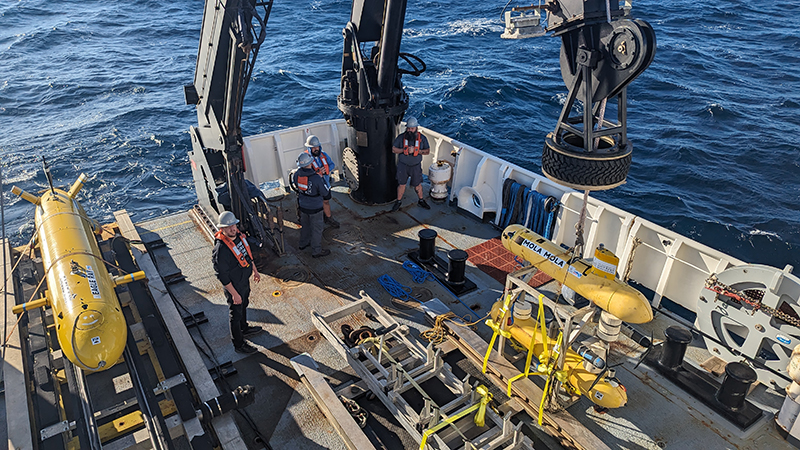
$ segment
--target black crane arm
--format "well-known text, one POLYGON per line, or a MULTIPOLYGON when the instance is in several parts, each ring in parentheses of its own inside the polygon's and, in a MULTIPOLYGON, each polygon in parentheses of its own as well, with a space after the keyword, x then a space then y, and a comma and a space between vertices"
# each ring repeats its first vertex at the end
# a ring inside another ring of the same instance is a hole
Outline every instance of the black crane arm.
POLYGON ((341 77, 341 92, 338 98, 338 105, 348 125, 348 146, 343 153, 344 171, 351 189, 351 197, 356 201, 367 204, 385 204, 395 199, 397 184, 395 178, 396 168, 395 157, 391 151, 392 143, 409 102, 401 81, 402 74, 420 75, 425 69, 425 64, 418 57, 400 52, 400 47, 406 10, 406 0, 387 0, 381 1, 353 0, 350 20, 343 30, 344 41, 341 77), (399 59, 407 61, 413 70, 407 70, 399 67, 399 59), (420 63, 419 67, 410 60, 420 63))
POLYGON ((253 189, 249 188, 244 178, 245 167, 242 152, 241 118, 243 102, 259 49, 266 36, 266 23, 272 8, 273 0, 206 0, 195 74, 193 83, 184 87, 186 103, 197 106, 198 125, 190 128, 193 150, 190 155, 194 180, 199 202, 209 216, 214 218, 224 210, 230 210, 240 219, 243 229, 260 244, 271 237, 257 216, 258 204, 252 197, 253 189))

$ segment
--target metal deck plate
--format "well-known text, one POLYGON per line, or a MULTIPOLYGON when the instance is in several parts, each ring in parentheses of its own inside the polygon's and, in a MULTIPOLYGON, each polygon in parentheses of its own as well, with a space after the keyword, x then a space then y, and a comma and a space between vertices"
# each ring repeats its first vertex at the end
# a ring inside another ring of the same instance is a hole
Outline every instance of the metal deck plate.
MULTIPOLYGON (((314 260, 309 250, 297 251, 299 232, 295 223, 294 198, 283 200, 287 256, 271 258, 259 284, 253 283, 248 319, 267 331, 250 339, 262 352, 246 358, 233 351, 228 328, 228 308, 211 265, 211 244, 186 212, 162 217, 137 224, 144 242, 163 239, 168 256, 157 254, 158 265, 174 264, 187 279, 170 287, 190 313, 204 311, 210 322, 198 326, 221 363, 231 359, 239 371, 231 383, 252 383, 257 387, 255 404, 247 408, 274 448, 344 448, 343 444, 287 361, 298 353, 309 352, 334 389, 351 377, 348 366, 324 339, 308 340, 315 330, 308 311, 328 312, 356 299, 362 289, 401 323, 409 326, 413 336, 429 328, 420 309, 397 306, 376 279, 387 273, 405 286, 427 289, 459 315, 470 314, 473 320, 484 316, 502 292, 502 285, 468 262, 467 275, 478 284, 478 290, 459 299, 478 311, 469 310, 433 280, 418 286, 401 266, 408 252, 418 248, 417 232, 425 226, 437 230, 437 255, 455 248, 466 249, 498 235, 498 229, 464 216, 446 204, 432 204, 431 211, 417 207, 409 189, 400 212, 388 213, 389 208, 357 205, 339 189, 334 189, 333 214, 342 228, 325 230, 323 245, 332 250, 331 256, 314 260), (300 284, 294 277, 307 280, 300 284)), ((612 447, 643 449, 674 448, 793 448, 771 431, 768 423, 748 438, 739 437, 679 391, 642 367, 631 373, 633 364, 618 367, 618 372, 630 395, 629 405, 604 415, 596 414, 588 403, 578 402, 568 410, 612 447)), ((241 420, 236 419, 249 447, 256 447, 241 420)), ((366 318, 360 318, 351 326, 376 325, 366 318)), ((479 326, 477 332, 484 337, 491 334, 486 326, 479 326)), ((189 331, 200 342, 197 326, 189 331)), ((548 285, 539 289, 552 292, 556 288, 548 285)))

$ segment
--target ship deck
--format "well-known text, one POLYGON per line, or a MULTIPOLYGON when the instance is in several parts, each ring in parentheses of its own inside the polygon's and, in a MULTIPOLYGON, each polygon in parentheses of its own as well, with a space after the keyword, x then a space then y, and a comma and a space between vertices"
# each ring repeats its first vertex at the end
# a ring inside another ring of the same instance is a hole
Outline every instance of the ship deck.
MULTIPOLYGON (((211 262, 212 241, 188 211, 137 222, 136 230, 177 301, 182 317, 203 312, 208 322, 187 328, 210 371, 218 364, 230 363, 225 370, 236 372, 217 382, 221 388, 249 384, 256 387, 256 403, 246 408, 252 424, 239 413, 232 414, 247 448, 262 448, 261 438, 277 449, 347 448, 316 403, 288 360, 305 352, 311 356, 334 390, 357 380, 352 369, 317 330, 311 320, 311 310, 324 314, 359 299, 363 290, 399 322, 411 328, 413 337, 430 328, 417 301, 393 300, 377 279, 386 274, 412 289, 412 296, 422 301, 437 297, 458 315, 474 321, 485 316, 503 291, 503 284, 472 263, 467 264, 466 277, 477 285, 477 290, 457 298, 437 282, 429 280, 418 285, 401 265, 418 246, 417 232, 426 227, 438 232, 437 254, 443 257, 451 249, 468 249, 500 235, 498 229, 461 212, 447 203, 431 203, 431 211, 417 207, 413 192, 407 192, 402 209, 388 213, 389 207, 369 207, 353 203, 344 186, 334 187, 332 209, 342 228, 325 228, 322 244, 333 252, 325 258, 312 258, 310 249, 297 250, 299 231, 294 210, 295 199, 290 195, 279 204, 284 213, 286 255, 279 257, 271 252, 260 267, 261 283, 252 283, 248 321, 266 331, 249 339, 260 351, 250 356, 235 353, 228 332, 228 310, 221 286, 214 274, 211 262)), ((569 416, 610 448, 640 449, 685 448, 787 449, 792 447, 776 433, 772 418, 785 396, 769 386, 756 385, 748 397, 766 412, 758 422, 743 432, 647 366, 633 367, 642 350, 624 339, 610 362, 618 363, 617 376, 627 389, 629 401, 625 407, 598 414, 585 397, 557 414, 569 416)), ((419 448, 377 399, 358 398, 359 404, 371 413, 368 424, 386 448, 419 448)), ((645 335, 662 336, 665 328, 676 323, 659 313, 654 321, 640 328, 645 335)), ((710 357, 697 337, 687 351, 687 359, 696 365, 710 357)), ((530 425, 536 448, 561 448, 558 443, 530 425)), ((478 371, 452 348, 448 362, 473 375, 478 371)), ((363 325, 378 326, 366 317, 357 317, 350 323, 355 329, 363 325)), ((492 331, 481 322, 474 330, 488 341, 492 331)), ((552 281, 538 290, 555 298, 556 283, 552 281)), ((530 424, 536 422, 522 412, 515 418, 530 424)), ((541 388, 544 380, 532 377, 541 388)))
MULTIPOLYGON (((439 298, 457 314, 475 319, 485 316, 502 291, 503 285, 471 263, 467 264, 467 276, 479 289, 457 299, 434 280, 416 284, 402 267, 410 252, 418 248, 417 232, 426 227, 438 231, 437 251, 440 255, 452 249, 467 249, 499 235, 498 229, 462 214, 445 203, 433 203, 430 211, 417 206, 412 192, 407 192, 402 209, 389 214, 388 207, 369 207, 353 203, 343 187, 335 187, 332 202, 333 215, 342 223, 340 229, 326 228, 322 244, 331 250, 331 256, 313 259, 309 250, 297 250, 299 231, 294 215, 294 198, 284 198, 286 256, 268 258, 260 284, 252 283, 248 321, 263 327, 265 332, 250 339, 260 352, 249 357, 235 353, 229 337, 227 308, 220 284, 214 275, 210 259, 212 244, 186 212, 137 223, 143 242, 164 241, 166 251, 152 253, 162 274, 173 264, 187 279, 172 285, 173 292, 190 313, 204 312, 210 322, 189 329, 195 340, 210 347, 219 362, 231 361, 238 373, 227 380, 232 385, 251 384, 257 387, 255 404, 247 408, 261 434, 275 448, 346 448, 333 427, 325 418, 289 363, 289 359, 304 352, 312 356, 333 388, 354 380, 354 372, 312 325, 310 311, 325 313, 360 298, 362 289, 396 319, 418 333, 430 327, 415 303, 394 301, 377 280, 386 273, 413 290, 412 294, 423 300, 439 298)), ((617 375, 629 392, 628 406, 599 415, 584 397, 566 411, 611 448, 646 449, 675 448, 792 448, 774 431, 770 413, 744 433, 642 364, 634 371, 635 356, 617 355, 617 362, 626 361, 617 368, 617 375)), ((388 418, 377 400, 360 399, 361 405, 373 412, 370 424, 388 448, 415 448, 403 429, 388 418)), ((784 396, 762 385, 756 387, 748 398, 773 413, 779 408, 784 396)), ((255 432, 237 415, 237 424, 248 447, 260 448, 255 432)), ((657 337, 673 322, 661 315, 641 330, 657 337)), ((701 340, 695 339, 686 358, 702 362, 707 356, 701 340)), ((488 340, 490 329, 480 324, 476 331, 488 340)), ((539 289, 553 296, 553 282, 539 289)), ((363 317, 363 323, 352 323, 353 327, 376 324, 363 317)), ((210 370, 213 361, 203 357, 210 370)))

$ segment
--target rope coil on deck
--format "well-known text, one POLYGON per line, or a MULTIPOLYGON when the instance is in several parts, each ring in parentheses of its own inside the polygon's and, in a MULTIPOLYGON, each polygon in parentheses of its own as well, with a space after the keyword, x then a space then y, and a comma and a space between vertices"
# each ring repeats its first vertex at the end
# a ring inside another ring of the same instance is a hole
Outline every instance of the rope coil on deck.
POLYGON ((381 285, 393 298, 397 298, 403 300, 407 300, 411 298, 409 295, 412 289, 410 287, 403 285, 386 273, 378 278, 378 281, 381 285))

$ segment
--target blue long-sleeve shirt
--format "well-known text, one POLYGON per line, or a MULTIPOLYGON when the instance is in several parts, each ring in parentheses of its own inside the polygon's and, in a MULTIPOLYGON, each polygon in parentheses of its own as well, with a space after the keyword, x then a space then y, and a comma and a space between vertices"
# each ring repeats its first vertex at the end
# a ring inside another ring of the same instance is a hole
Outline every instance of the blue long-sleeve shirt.
POLYGON ((309 214, 313 214, 322 210, 323 206, 323 200, 331 198, 330 190, 327 183, 310 167, 305 167, 297 170, 294 175, 294 181, 296 185, 306 184, 306 190, 301 189, 298 195, 299 206, 301 211, 309 214), (305 183, 300 183, 298 179, 302 177, 305 177, 305 183))

